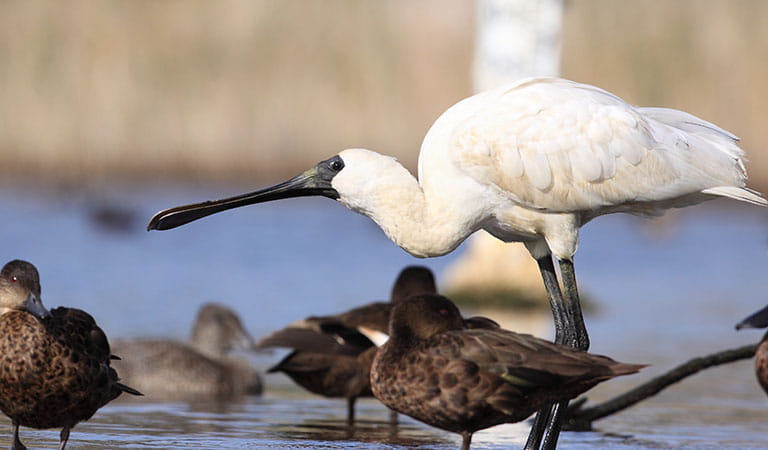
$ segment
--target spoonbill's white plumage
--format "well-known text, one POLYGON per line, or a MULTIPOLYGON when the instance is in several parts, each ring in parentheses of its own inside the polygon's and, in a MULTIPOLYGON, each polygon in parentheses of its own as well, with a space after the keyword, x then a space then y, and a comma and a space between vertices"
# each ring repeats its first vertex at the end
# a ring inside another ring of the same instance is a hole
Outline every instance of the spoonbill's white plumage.
POLYGON ((347 207, 373 219, 392 241, 417 258, 448 254, 473 232, 484 229, 505 242, 523 242, 539 264, 555 318, 556 342, 587 350, 589 343, 581 313, 572 259, 577 248, 579 227, 598 216, 618 212, 658 216, 667 209, 687 206, 720 196, 764 206, 768 203, 760 194, 746 187, 747 175, 737 137, 715 125, 687 113, 671 109, 633 107, 615 95, 592 86, 555 78, 537 78, 523 80, 461 100, 441 115, 426 134, 419 156, 418 181, 393 158, 363 149, 347 149, 298 176, 276 186, 224 200, 177 207, 159 212, 149 223, 148 229, 169 229, 229 208, 289 197, 320 194, 337 200, 347 207), (563 279, 563 292, 558 285, 551 254, 558 259, 563 279))

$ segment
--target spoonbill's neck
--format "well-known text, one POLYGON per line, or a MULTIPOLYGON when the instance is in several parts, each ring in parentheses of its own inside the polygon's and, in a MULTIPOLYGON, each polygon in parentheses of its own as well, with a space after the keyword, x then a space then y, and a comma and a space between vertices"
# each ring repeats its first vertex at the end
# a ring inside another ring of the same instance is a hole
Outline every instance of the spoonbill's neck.
MULTIPOLYGON (((443 255, 452 251, 469 235, 477 229, 471 216, 454 202, 450 195, 444 195, 422 184, 406 169, 393 158, 365 150, 368 161, 366 170, 354 170, 360 167, 355 160, 347 163, 347 167, 333 179, 333 185, 340 194, 339 201, 351 210, 363 214, 375 221, 388 237, 407 252, 417 257, 430 257, 443 255)), ((340 154, 345 161, 349 161, 348 155, 340 154)))

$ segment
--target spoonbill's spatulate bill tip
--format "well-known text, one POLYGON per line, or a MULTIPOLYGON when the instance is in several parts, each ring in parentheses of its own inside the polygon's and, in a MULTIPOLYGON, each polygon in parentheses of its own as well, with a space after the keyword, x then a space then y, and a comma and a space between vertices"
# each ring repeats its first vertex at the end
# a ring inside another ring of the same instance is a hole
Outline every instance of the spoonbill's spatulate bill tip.
POLYGON ((337 155, 319 163, 314 167, 297 176, 269 188, 220 200, 210 201, 170 208, 160 211, 152 217, 147 226, 147 231, 156 230, 168 230, 216 213, 231 209, 256 203, 261 203, 281 199, 306 196, 324 196, 335 200, 339 198, 339 194, 331 185, 331 179, 344 168, 344 161, 337 155))

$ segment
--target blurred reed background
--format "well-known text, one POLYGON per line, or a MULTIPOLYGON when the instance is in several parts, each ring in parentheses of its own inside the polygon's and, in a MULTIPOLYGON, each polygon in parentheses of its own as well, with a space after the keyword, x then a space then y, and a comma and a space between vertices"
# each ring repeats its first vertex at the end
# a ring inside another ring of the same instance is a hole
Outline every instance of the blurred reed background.
MULTIPOLYGON (((362 146, 397 156, 413 170, 421 139, 431 123, 445 108, 471 93, 470 68, 474 44, 475 10, 472 2, 463 0, 326 0, 130 1, 64 1, 4 1, 0 6, 0 174, 5 180, 35 176, 52 183, 100 183, 117 179, 149 181, 162 179, 268 181, 290 176, 345 147, 362 146)), ((751 161, 752 186, 766 191, 768 186, 768 137, 764 131, 768 115, 768 2, 757 0, 648 0, 644 1, 578 0, 567 2, 564 25, 563 76, 601 86, 636 104, 674 107, 697 114, 741 136, 751 161)))

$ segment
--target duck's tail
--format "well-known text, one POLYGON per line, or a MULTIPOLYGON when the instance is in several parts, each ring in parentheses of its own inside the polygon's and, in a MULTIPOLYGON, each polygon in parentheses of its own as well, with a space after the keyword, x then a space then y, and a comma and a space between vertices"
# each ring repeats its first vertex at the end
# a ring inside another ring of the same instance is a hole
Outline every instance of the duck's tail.
POLYGON ((138 396, 142 396, 144 395, 140 392, 132 388, 121 383, 117 383, 117 387, 123 392, 133 395, 138 396))

